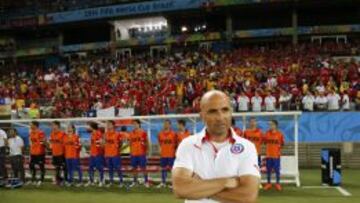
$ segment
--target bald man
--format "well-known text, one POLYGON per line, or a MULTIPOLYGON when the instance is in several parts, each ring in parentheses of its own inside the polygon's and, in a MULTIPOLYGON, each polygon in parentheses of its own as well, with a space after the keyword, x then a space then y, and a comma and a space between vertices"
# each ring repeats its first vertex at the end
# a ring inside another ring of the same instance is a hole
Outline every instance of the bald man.
POLYGON ((200 103, 200 116, 206 127, 199 133, 183 140, 178 148, 172 174, 173 190, 176 196, 180 198, 186 199, 185 202, 207 203, 222 202, 238 202, 249 203, 256 202, 257 198, 260 179, 260 174, 257 159, 257 154, 255 146, 249 141, 236 135, 233 129, 231 128, 232 110, 229 97, 224 92, 213 90, 204 94, 200 103))

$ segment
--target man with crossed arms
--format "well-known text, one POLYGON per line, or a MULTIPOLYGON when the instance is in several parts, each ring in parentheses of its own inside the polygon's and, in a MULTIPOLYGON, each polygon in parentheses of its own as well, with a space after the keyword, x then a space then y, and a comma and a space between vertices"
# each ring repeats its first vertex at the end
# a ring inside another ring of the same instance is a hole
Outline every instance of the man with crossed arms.
POLYGON ((260 174, 257 159, 257 154, 255 146, 249 141, 236 135, 231 126, 232 110, 229 97, 224 92, 213 90, 204 94, 201 100, 201 107, 200 116, 206 127, 202 132, 184 139, 178 148, 172 174, 173 189, 176 196, 180 198, 184 198, 186 203, 205 203, 228 202, 234 202, 249 203, 256 202, 260 180, 260 174))

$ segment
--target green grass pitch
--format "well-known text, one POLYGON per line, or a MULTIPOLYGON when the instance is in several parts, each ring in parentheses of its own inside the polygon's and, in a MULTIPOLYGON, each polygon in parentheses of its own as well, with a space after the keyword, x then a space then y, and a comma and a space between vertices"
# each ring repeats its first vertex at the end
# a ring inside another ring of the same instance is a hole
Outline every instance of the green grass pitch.
MULTIPOLYGON (((61 188, 47 183, 39 188, 32 186, 26 186, 20 189, 0 189, 0 203, 88 203, 137 203, 135 202, 150 203, 155 202, 159 203, 184 202, 175 198, 169 189, 160 189, 152 188, 148 189, 140 186, 128 190, 115 187, 111 188, 98 188, 94 187, 86 188, 61 188)), ((352 195, 350 196, 345 196, 336 189, 332 188, 297 188, 294 186, 284 186, 283 192, 269 191, 260 191, 259 202, 270 203, 328 203, 351 203, 360 202, 360 170, 343 170, 343 182, 342 187, 352 195)), ((320 186, 320 170, 311 169, 313 170, 301 170, 301 180, 303 186, 320 186)))

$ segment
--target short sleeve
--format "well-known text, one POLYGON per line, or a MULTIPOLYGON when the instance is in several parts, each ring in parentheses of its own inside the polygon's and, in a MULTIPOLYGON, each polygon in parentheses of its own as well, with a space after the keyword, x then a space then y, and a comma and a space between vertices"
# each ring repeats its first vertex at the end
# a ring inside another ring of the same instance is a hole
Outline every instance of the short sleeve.
POLYGON ((255 144, 250 143, 247 147, 248 150, 246 156, 244 156, 240 162, 240 166, 239 166, 237 175, 240 177, 243 176, 248 175, 252 175, 260 178, 260 170, 258 164, 258 158, 255 146, 253 145, 255 144))
POLYGON ((0 138, 5 139, 7 139, 7 135, 6 132, 0 129, 0 138))
POLYGON ((192 154, 193 149, 191 148, 193 147, 190 142, 187 142, 189 141, 185 139, 185 140, 181 142, 176 152, 176 157, 173 168, 185 168, 191 171, 194 171, 194 162, 192 154))

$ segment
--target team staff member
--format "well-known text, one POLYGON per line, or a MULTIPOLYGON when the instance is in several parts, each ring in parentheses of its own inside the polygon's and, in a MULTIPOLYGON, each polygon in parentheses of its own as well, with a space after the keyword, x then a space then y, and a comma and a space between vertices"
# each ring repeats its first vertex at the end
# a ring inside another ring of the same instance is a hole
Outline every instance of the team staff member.
POLYGON ((52 153, 52 162, 55 167, 56 172, 56 176, 55 181, 56 179, 56 184, 60 184, 67 179, 67 173, 64 154, 64 140, 65 134, 64 132, 60 130, 60 125, 59 121, 54 121, 52 124, 52 131, 50 135, 50 146, 52 153), (62 171, 63 171, 64 177, 60 176, 62 171))
POLYGON ((257 155, 255 146, 249 141, 237 135, 231 127, 232 110, 229 97, 224 92, 213 90, 204 94, 201 100, 200 107, 200 116, 206 126, 204 130, 195 136, 191 136, 183 141, 178 148, 172 174, 173 190, 176 196, 182 198, 187 199, 186 202, 256 202, 257 198, 260 179, 259 168, 257 162, 257 155))
POLYGON ((7 146, 9 147, 10 151, 10 157, 11 168, 13 172, 13 176, 15 179, 20 178, 21 182, 19 182, 19 186, 26 182, 25 181, 25 174, 23 162, 23 156, 24 144, 23 140, 19 135, 18 137, 17 133, 15 129, 10 129, 9 134, 9 138, 7 141, 7 146))
POLYGON ((30 163, 29 165, 32 177, 31 182, 33 184, 35 184, 38 186, 42 185, 43 182, 45 177, 45 158, 46 138, 44 132, 39 129, 39 124, 37 121, 33 121, 30 125, 30 133, 29 137, 30 141, 30 163), (41 175, 41 177, 36 184, 36 168, 35 165, 38 165, 40 169, 41 175))
POLYGON ((173 165, 175 158, 175 153, 177 140, 175 132, 171 129, 171 121, 169 120, 165 120, 163 126, 163 130, 159 133, 158 137, 158 141, 160 146, 160 162, 162 178, 162 182, 156 187, 160 188, 166 186, 167 172, 169 170, 173 167, 173 165))

